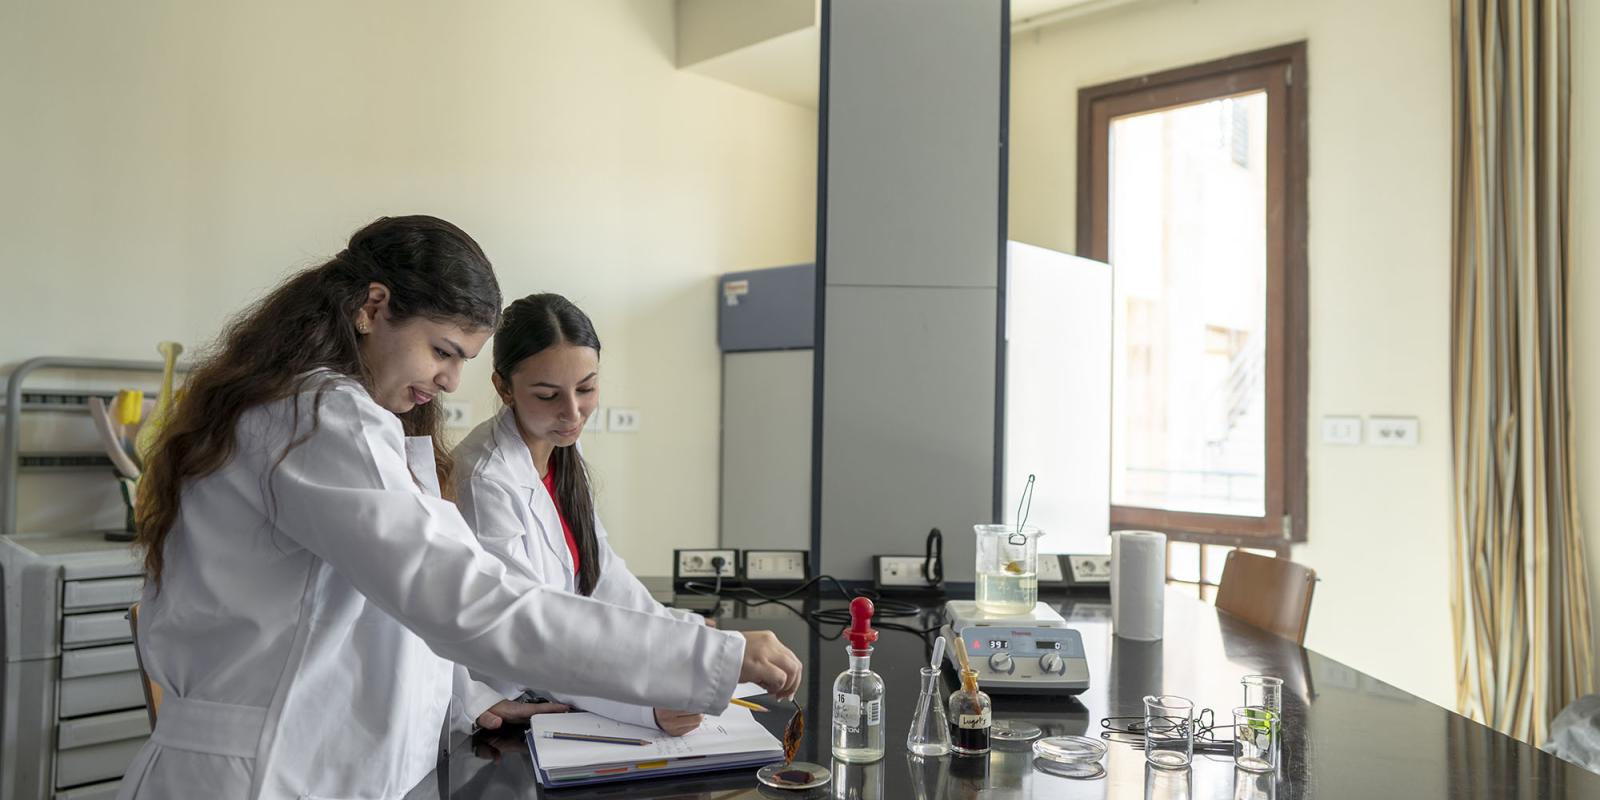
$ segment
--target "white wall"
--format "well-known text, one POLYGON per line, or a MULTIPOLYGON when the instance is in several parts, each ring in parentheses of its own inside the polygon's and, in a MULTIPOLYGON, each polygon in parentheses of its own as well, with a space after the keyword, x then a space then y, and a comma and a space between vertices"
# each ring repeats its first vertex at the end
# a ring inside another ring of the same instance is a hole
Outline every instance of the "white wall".
POLYGON ((1306 645, 1439 704, 1454 706, 1448 576, 1450 524, 1449 361, 1451 69, 1449 7, 1444 1, 1343 0, 1337 4, 1312 0, 1150 0, 1144 3, 1020 34, 1012 41, 1011 238, 1056 249, 1074 251, 1077 91, 1083 87, 1301 40, 1308 41, 1309 105, 1310 414, 1313 432, 1323 414, 1393 414, 1419 416, 1423 440, 1417 449, 1325 447, 1314 434, 1309 445, 1309 541, 1292 555, 1320 574, 1306 645))
MULTIPOLYGON (((202 343, 229 317, 294 268, 308 266, 338 250, 350 232, 379 214, 428 212, 455 221, 478 239, 494 261, 507 299, 538 290, 563 291, 591 313, 604 341, 602 403, 641 409, 641 433, 587 435, 586 446, 601 486, 600 506, 618 550, 642 574, 666 573, 672 546, 713 545, 716 537, 719 379, 713 275, 731 269, 810 261, 814 247, 815 113, 674 68, 673 0, 562 2, 326 2, 212 3, 201 0, 134 3, 22 0, 0 6, 0 312, 0 370, 38 354, 152 358, 157 339, 202 343)), ((470 366, 463 392, 479 418, 491 413, 487 357, 470 366)), ((66 518, 55 494, 22 504, 24 527, 66 518)))

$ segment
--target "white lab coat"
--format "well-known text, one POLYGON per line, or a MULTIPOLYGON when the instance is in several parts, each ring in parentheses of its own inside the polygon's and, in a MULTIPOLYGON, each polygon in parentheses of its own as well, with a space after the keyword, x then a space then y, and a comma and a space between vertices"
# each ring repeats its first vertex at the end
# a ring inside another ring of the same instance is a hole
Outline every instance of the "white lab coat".
MULTIPOLYGON (((456 495, 460 510, 486 550, 541 584, 568 593, 578 593, 577 577, 555 502, 538 474, 511 407, 504 405, 495 416, 479 425, 454 449, 456 495)), ((608 544, 608 536, 597 513, 594 518, 601 572, 591 598, 641 612, 703 624, 703 617, 693 612, 667 608, 656 601, 608 544)), ((558 691, 546 681, 531 685, 554 699, 617 720, 647 727, 656 727, 652 706, 558 691)), ((516 697, 527 686, 474 673, 474 680, 456 683, 458 705, 470 719, 499 700, 516 697)), ((626 664, 638 646, 630 642, 612 644, 612 649, 625 655, 626 664)))
POLYGON ((402 425, 353 381, 324 372, 318 427, 310 432, 314 391, 252 409, 239 421, 236 453, 224 467, 185 486, 178 520, 166 542, 163 583, 146 587, 139 622, 144 665, 165 692, 157 727, 126 773, 118 798, 398 798, 432 770, 451 692, 453 661, 504 679, 705 712, 723 710, 736 684, 744 644, 737 635, 600 603, 541 587, 482 550, 453 504, 428 496, 418 484, 432 473, 432 463, 408 468, 402 425), (624 667, 614 648, 584 646, 591 642, 637 642, 624 667), (274 467, 286 444, 301 435, 307 438, 274 467))

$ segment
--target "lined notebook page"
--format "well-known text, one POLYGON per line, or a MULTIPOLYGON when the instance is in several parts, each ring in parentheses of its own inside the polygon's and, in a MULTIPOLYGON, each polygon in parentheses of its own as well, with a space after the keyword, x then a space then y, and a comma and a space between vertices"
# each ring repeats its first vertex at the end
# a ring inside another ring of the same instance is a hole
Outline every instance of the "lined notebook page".
POLYGON ((751 710, 731 705, 722 715, 707 715, 699 728, 681 737, 672 737, 659 730, 631 725, 586 712, 534 715, 530 721, 532 743, 537 750, 540 767, 547 771, 618 764, 693 756, 782 753, 781 742, 754 719, 751 710), (541 738, 545 731, 624 737, 651 740, 651 745, 637 746, 541 738))

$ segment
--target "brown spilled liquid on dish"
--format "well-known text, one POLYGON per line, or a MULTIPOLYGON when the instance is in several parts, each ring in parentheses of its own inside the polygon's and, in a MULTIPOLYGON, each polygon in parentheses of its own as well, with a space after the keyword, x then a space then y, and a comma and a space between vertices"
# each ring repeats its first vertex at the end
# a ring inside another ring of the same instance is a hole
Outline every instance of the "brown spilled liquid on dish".
POLYGON ((813 778, 810 772, 803 770, 785 770, 777 773, 773 776, 774 780, 780 783, 796 785, 803 785, 811 783, 813 778))

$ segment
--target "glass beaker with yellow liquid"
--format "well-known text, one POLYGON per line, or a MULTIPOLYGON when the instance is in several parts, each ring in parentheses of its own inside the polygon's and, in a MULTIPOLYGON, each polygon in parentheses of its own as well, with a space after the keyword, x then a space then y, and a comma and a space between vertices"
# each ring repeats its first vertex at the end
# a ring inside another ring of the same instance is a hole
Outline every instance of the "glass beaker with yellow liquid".
POLYGON ((1025 525, 981 524, 973 526, 976 536, 976 603, 981 612, 997 616, 1020 616, 1030 614, 1038 602, 1037 565, 1037 544, 1042 532, 1039 528, 1025 525))

